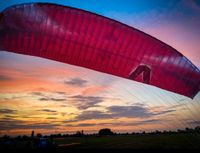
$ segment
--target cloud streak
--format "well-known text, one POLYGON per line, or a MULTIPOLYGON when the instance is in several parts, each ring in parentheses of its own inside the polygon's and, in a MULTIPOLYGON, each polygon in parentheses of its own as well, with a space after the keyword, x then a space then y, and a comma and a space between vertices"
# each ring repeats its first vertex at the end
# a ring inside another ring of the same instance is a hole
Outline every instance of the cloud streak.
POLYGON ((135 121, 130 123, 122 122, 118 122, 112 123, 114 122, 100 123, 88 123, 72 124, 66 124, 66 126, 72 127, 81 126, 79 127, 84 127, 99 126, 120 126, 118 127, 127 126, 136 126, 150 124, 158 124, 162 122, 161 120, 155 119, 151 119, 149 120, 135 121))
POLYGON ((0 114, 16 114, 17 110, 7 109, 0 109, 0 114))
POLYGON ((66 101, 66 99, 60 98, 41 98, 38 100, 43 101, 59 101, 57 102, 62 101, 66 101))
POLYGON ((153 113, 149 111, 146 107, 142 106, 112 106, 108 108, 109 112, 111 112, 113 116, 118 117, 132 117, 130 118, 137 117, 143 118, 146 117, 150 117, 154 115, 153 113))
POLYGON ((47 109, 41 109, 37 111, 49 112, 52 113, 56 113, 58 111, 47 109))
POLYGON ((84 87, 86 86, 87 82, 86 80, 79 78, 72 78, 71 80, 65 81, 64 82, 65 84, 73 86, 84 87))
POLYGON ((58 125, 59 127, 59 124, 47 123, 32 123, 30 124, 26 121, 19 120, 17 119, 7 118, 4 118, 0 119, 0 130, 9 130, 24 129, 24 130, 31 129, 55 129, 58 125))
POLYGON ((59 102, 66 101, 66 97, 65 99, 66 95, 66 93, 64 92, 44 92, 46 93, 40 92, 31 92, 30 94, 34 96, 36 96, 41 97, 37 100, 42 101, 55 101, 59 102), (59 98, 55 98, 53 97, 58 97, 59 95, 59 98))
POLYGON ((135 106, 113 106, 107 107, 107 111, 104 112, 95 110, 86 110, 84 111, 73 119, 72 120, 64 121, 64 123, 69 123, 88 120, 93 120, 110 119, 127 118, 138 118, 140 119, 149 118, 149 122, 155 120, 150 120, 151 117, 159 116, 165 114, 170 113, 176 111, 171 109, 167 110, 162 110, 154 112, 151 111, 151 109, 149 109, 143 105, 137 105, 135 106))
POLYGON ((0 81, 11 81, 13 79, 9 76, 3 75, 0 75, 0 81))
POLYGON ((104 97, 92 96, 88 96, 77 95, 69 97, 72 101, 71 103, 77 107, 78 109, 83 110, 87 109, 88 108, 98 106, 96 105, 104 101, 105 98, 104 97))
POLYGON ((191 121, 187 123, 194 125, 199 126, 200 126, 200 120, 196 121, 191 121))

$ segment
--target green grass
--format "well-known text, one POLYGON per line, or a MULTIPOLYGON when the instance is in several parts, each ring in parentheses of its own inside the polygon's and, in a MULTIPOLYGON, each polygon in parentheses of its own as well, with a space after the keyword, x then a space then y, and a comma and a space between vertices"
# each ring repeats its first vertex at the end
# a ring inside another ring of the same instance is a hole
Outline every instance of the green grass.
POLYGON ((70 146, 65 147, 67 148, 75 148, 82 149, 80 148, 97 149, 103 148, 108 149, 108 148, 121 149, 150 149, 148 148, 157 149, 162 149, 160 148, 167 149, 196 149, 200 149, 200 134, 189 133, 185 134, 184 133, 181 133, 177 134, 170 134, 150 135, 136 135, 118 136, 120 135, 112 136, 105 136, 99 137, 93 136, 83 137, 77 138, 79 137, 70 137, 59 139, 54 139, 54 142, 59 145, 59 144, 63 144, 80 143, 70 146))

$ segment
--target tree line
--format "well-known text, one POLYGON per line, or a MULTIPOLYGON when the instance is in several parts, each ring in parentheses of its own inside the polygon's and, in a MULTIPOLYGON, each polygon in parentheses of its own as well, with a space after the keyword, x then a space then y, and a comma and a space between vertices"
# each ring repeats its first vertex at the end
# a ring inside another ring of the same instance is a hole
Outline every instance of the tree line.
MULTIPOLYGON (((198 127, 192 128, 179 129, 175 131, 166 131, 168 130, 161 131, 157 130, 150 132, 143 131, 139 132, 125 133, 118 133, 114 132, 110 129, 108 128, 104 128, 99 130, 98 133, 89 134, 85 133, 84 132, 83 130, 75 132, 76 133, 70 134, 62 134, 60 133, 56 134, 44 135, 40 133, 38 133, 35 135, 34 136, 34 131, 32 131, 31 136, 27 136, 27 135, 20 136, 20 135, 14 138, 22 139, 35 138, 51 138, 68 137, 75 137, 92 136, 104 136, 125 135, 151 135, 164 134, 168 134, 185 133, 199 133, 200 135, 200 126, 196 126, 198 127)), ((7 135, 6 135, 5 135, 0 138, 2 139, 7 139, 11 137, 7 135)))

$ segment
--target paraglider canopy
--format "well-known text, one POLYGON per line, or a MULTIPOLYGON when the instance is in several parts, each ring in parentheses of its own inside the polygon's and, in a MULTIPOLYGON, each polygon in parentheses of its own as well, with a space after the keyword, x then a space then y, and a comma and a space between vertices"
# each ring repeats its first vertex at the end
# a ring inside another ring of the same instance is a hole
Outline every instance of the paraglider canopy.
POLYGON ((33 3, 31 4, 24 4, 10 7, 2 12, 0 18, 0 50, 41 57, 58 61, 91 69, 147 84, 154 86, 183 95, 193 98, 198 92, 200 88, 200 70, 187 59, 187 58, 170 46, 151 36, 134 28, 111 19, 83 10, 58 5, 41 3, 33 3))

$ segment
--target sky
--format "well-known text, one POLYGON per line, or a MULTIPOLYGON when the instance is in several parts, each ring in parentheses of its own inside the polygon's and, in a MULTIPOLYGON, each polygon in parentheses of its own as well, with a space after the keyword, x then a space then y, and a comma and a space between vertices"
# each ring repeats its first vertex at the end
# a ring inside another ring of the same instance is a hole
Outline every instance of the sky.
MULTIPOLYGON (((22 55, 0 51, 0 135, 8 134, 13 135, 26 134, 30 135, 33 129, 37 133, 49 134, 54 133, 72 133, 78 130, 84 130, 86 134, 96 132, 102 128, 110 128, 116 132, 135 132, 161 130, 174 130, 189 127, 193 128, 200 125, 200 92, 192 99, 151 86, 83 68, 46 59, 22 55)), ((175 48, 189 59, 198 67, 200 67, 200 52, 199 48, 200 38, 200 1, 192 0, 171 0, 167 1, 161 0, 125 0, 121 1, 117 0, 70 0, 66 1, 58 0, 39 1, 31 0, 9 0, 5 1, 0 1, 0 11, 12 5, 17 4, 35 2, 49 2, 79 8, 93 12, 119 21, 143 31, 157 38, 175 48)))

